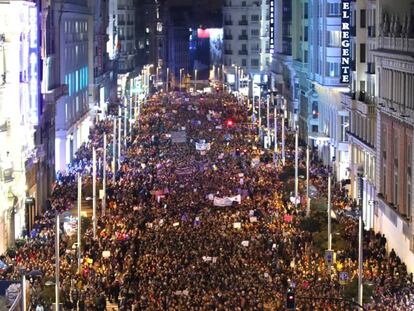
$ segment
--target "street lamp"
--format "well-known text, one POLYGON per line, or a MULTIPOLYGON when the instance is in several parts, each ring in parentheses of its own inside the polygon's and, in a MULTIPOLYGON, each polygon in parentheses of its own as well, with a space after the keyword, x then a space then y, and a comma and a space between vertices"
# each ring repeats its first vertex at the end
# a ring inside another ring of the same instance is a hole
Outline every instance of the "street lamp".
POLYGON ((20 273, 22 277, 22 297, 23 311, 27 311, 28 310, 27 305, 26 286, 26 278, 27 276, 32 277, 39 276, 43 276, 43 273, 39 270, 33 270, 29 272, 28 272, 24 269, 20 269, 20 273))
POLYGON ((294 191, 295 197, 295 209, 297 209, 298 188, 298 139, 299 127, 300 126, 296 125, 295 132, 295 187, 294 191))
POLYGON ((182 84, 182 73, 184 70, 184 68, 180 68, 179 72, 180 76, 180 82, 179 89, 181 92, 182 84))
POLYGON ((166 93, 168 93, 169 81, 169 68, 167 68, 166 84, 166 93))
POLYGON ((196 93, 197 89, 197 69, 194 69, 195 74, 194 79, 194 90, 196 93))
POLYGON ((363 176, 364 172, 362 166, 360 166, 357 171, 358 179, 358 195, 359 203, 358 201, 359 209, 359 221, 358 250, 358 301, 359 305, 363 306, 363 213, 362 209, 363 205, 363 182, 364 184, 363 176))
POLYGON ((306 149, 307 147, 306 154, 306 177, 307 179, 306 183, 307 187, 307 203, 306 216, 309 217, 310 215, 310 203, 311 201, 309 193, 310 189, 309 173, 310 163, 310 158, 309 160, 310 154, 310 149, 311 145, 310 142, 311 140, 320 141, 329 141, 329 137, 325 135, 321 135, 320 133, 313 132, 308 134, 307 140, 307 144, 306 149))

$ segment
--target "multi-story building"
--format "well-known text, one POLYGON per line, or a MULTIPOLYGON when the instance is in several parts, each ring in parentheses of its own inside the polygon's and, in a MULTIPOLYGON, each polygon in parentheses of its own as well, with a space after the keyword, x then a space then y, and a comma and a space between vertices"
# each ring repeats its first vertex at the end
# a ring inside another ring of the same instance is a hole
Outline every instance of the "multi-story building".
POLYGON ((134 0, 109 0, 109 16, 108 33, 109 37, 108 46, 108 52, 111 60, 116 60, 114 63, 117 73, 125 74, 134 70, 137 64, 137 53, 135 35, 135 26, 136 10, 134 0))
POLYGON ((249 76, 251 81, 259 84, 267 78, 267 73, 269 68, 270 52, 270 27, 271 1, 259 0, 226 0, 223 9, 223 25, 224 37, 223 41, 224 49, 224 63, 227 83, 233 86, 233 89, 241 87, 236 78, 239 80, 245 75, 249 76))
POLYGON ((377 46, 373 52, 376 76, 376 83, 375 93, 377 102, 376 109, 376 129, 375 133, 376 159, 375 171, 376 189, 378 193, 378 204, 374 216, 374 228, 386 235, 389 248, 393 248, 406 264, 409 271, 414 272, 414 260, 413 183, 412 178, 414 135, 413 129, 414 123, 414 33, 413 17, 414 5, 408 1, 400 1, 382 0, 377 2, 377 12, 376 16, 378 28, 377 46))
POLYGON ((4 252, 8 246, 12 245, 16 237, 23 237, 29 228, 37 211, 33 199, 37 194, 36 179, 38 164, 35 141, 35 135, 39 122, 39 117, 42 112, 39 81, 40 75, 38 24, 38 7, 31 1, 0 1, 0 146, 0 208, 0 253, 4 252))
POLYGON ((139 56, 138 63, 138 67, 142 68, 148 64, 154 64, 156 73, 156 68, 159 67, 158 72, 161 78, 162 73, 166 74, 166 66, 167 50, 166 35, 168 31, 166 25, 168 22, 168 14, 166 14, 169 9, 170 1, 154 0, 137 0, 136 22, 137 24, 136 28, 138 49, 139 56))
POLYGON ((345 132, 348 121, 348 112, 343 107, 341 100, 341 93, 348 91, 349 84, 341 81, 340 69, 341 59, 341 1, 337 0, 322 1, 318 0, 299 0, 291 1, 277 0, 275 4, 275 52, 273 56, 272 74, 278 93, 287 99, 288 113, 291 125, 298 125, 302 139, 318 147, 319 153, 325 164, 330 164, 334 159, 334 170, 337 180, 346 178, 349 165, 349 152, 345 132))
POLYGON ((112 81, 113 75, 111 63, 108 57, 107 48, 107 35, 106 31, 108 26, 109 20, 108 10, 109 6, 107 1, 97 0, 89 0, 93 22, 93 45, 90 44, 89 55, 93 70, 90 70, 89 75, 90 84, 89 97, 89 102, 91 107, 99 108, 100 111, 105 111, 111 94, 113 82, 112 81))
MULTIPOLYGON (((274 3, 274 50, 272 62, 273 67, 271 75, 272 77, 272 82, 271 84, 275 86, 279 94, 284 97, 289 106, 288 111, 290 115, 289 119, 292 126, 294 120, 295 112, 298 109, 295 84, 296 79, 296 73, 292 65, 292 53, 293 45, 297 45, 299 41, 299 38, 296 33, 301 30, 296 25, 292 25, 293 6, 297 5, 297 1, 277 0, 274 3)), ((295 8, 295 17, 299 17, 298 8, 295 8)), ((294 52, 298 53, 297 48, 294 52)))
POLYGON ((181 74, 186 74, 190 72, 190 57, 189 53, 190 39, 190 34, 189 27, 190 23, 189 21, 191 12, 189 7, 174 7, 169 9, 168 20, 166 25, 167 27, 168 49, 166 62, 170 73, 175 77, 175 81, 179 81, 180 69, 183 70, 181 74))
POLYGON ((366 230, 373 228, 374 222, 374 203, 376 199, 375 178, 376 146, 376 120, 375 97, 376 81, 374 58, 372 51, 376 46, 376 1, 372 0, 363 0, 356 2, 350 2, 351 19, 350 36, 351 50, 350 73, 351 93, 343 93, 343 101, 344 105, 349 112, 349 127, 347 128, 350 147, 350 158, 349 175, 351 183, 350 194, 355 198, 358 190, 357 185, 358 169, 362 167, 364 174, 363 205, 363 217, 366 230))
POLYGON ((51 16, 54 20, 53 24, 59 32, 55 33, 57 40, 51 44, 56 44, 56 54, 58 67, 51 83, 67 84, 68 92, 65 96, 58 98, 56 102, 55 129, 55 166, 56 170, 65 170, 67 165, 71 162, 76 151, 88 138, 90 121, 89 110, 88 88, 90 80, 90 71, 93 68, 89 56, 90 45, 93 45, 93 37, 91 11, 86 2, 81 0, 64 0, 66 1, 52 3, 51 16))

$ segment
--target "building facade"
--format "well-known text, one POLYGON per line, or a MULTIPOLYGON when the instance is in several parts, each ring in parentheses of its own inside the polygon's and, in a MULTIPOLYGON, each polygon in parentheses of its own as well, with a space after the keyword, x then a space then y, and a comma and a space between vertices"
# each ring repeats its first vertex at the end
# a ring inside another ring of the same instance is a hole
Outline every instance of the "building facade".
POLYGON ((349 112, 349 127, 347 128, 350 145, 350 159, 351 165, 349 166, 350 194, 355 198, 358 190, 357 187, 358 169, 362 168, 364 173, 363 206, 363 217, 366 230, 373 228, 374 222, 374 213, 376 193, 375 180, 376 150, 376 119, 375 98, 376 80, 374 58, 372 51, 376 48, 376 1, 371 0, 351 2, 351 27, 350 31, 351 53, 351 93, 343 93, 343 102, 346 108, 349 112))
POLYGON ((90 122, 88 89, 90 81, 90 74, 91 67, 89 50, 93 44, 93 37, 91 11, 86 2, 79 0, 67 0, 64 2, 52 4, 54 11, 55 24, 59 32, 58 51, 59 65, 59 71, 56 77, 63 84, 67 85, 68 93, 57 100, 56 105, 55 128, 55 165, 56 171, 63 171, 67 169, 67 165, 72 162, 75 152, 88 138, 90 122))
POLYGON ((38 7, 32 1, 0 1, 0 144, 3 148, 0 148, 0 253, 4 252, 8 246, 13 245, 15 238, 24 236, 29 229, 29 223, 37 212, 34 202, 37 193, 36 178, 38 163, 35 141, 36 128, 39 124, 39 117, 42 109, 40 97, 39 72, 39 46, 38 7))
POLYGON ((107 33, 106 33, 109 22, 109 17, 108 13, 109 5, 108 1, 96 0, 89 0, 91 12, 92 12, 92 21, 93 43, 88 51, 91 67, 92 70, 89 70, 89 77, 90 83, 89 88, 89 103, 93 112, 106 111, 108 103, 111 97, 115 92, 112 88, 114 76, 112 69, 112 64, 108 57, 107 48, 107 33))
POLYGON ((398 1, 398 5, 393 1, 379 1, 377 12, 378 29, 377 46, 372 52, 375 66, 377 87, 375 91, 377 101, 376 110, 376 167, 375 174, 377 197, 378 201, 374 219, 374 228, 386 235, 390 249, 393 248, 406 264, 409 271, 414 272, 414 245, 413 240, 414 234, 413 211, 413 189, 412 174, 413 160, 414 92, 414 27, 413 22, 414 4, 404 1, 398 1))
POLYGON ((241 89, 240 80, 245 81, 242 83, 248 83, 244 76, 249 77, 250 82, 261 84, 266 78, 270 63, 270 26, 271 4, 274 1, 256 0, 226 0, 223 9, 223 29, 224 35, 223 39, 224 51, 224 71, 226 75, 227 84, 231 86, 233 90, 241 89))

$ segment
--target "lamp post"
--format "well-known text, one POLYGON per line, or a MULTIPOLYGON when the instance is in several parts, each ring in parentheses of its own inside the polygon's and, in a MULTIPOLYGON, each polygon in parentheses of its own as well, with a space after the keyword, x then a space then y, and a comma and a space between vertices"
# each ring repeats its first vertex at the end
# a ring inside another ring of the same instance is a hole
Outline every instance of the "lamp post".
POLYGON ((221 72, 222 84, 223 94, 224 92, 225 76, 224 73, 224 63, 221 67, 221 72))
POLYGON ((274 161, 276 165, 277 155, 278 146, 277 135, 278 137, 277 128, 277 105, 274 105, 274 161))
POLYGON ((267 146, 269 149, 270 145, 270 114, 270 99, 268 95, 267 100, 266 112, 267 114, 266 118, 267 120, 267 126, 266 124, 267 130, 268 146, 267 146))
POLYGON ((309 217, 310 215, 310 205, 309 186, 309 164, 310 166, 309 159, 310 154, 309 145, 309 136, 308 136, 306 148, 306 183, 307 193, 306 191, 307 199, 307 204, 306 213, 306 217, 309 217))
POLYGON ((81 175, 82 174, 78 173, 77 196, 77 214, 78 218, 77 243, 78 255, 77 253, 78 266, 78 270, 80 270, 81 262, 81 204, 82 190, 82 186, 81 175))
POLYGON ((112 180, 113 178, 113 183, 115 183, 116 162, 116 147, 117 141, 116 143, 117 137, 116 133, 117 125, 117 118, 115 117, 113 117, 113 139, 112 143, 113 147, 112 154, 112 171, 113 175, 112 180))
POLYGON ((93 196, 92 194, 93 200, 93 237, 96 238, 96 227, 97 223, 96 210, 96 152, 95 147, 93 147, 92 154, 92 170, 93 168, 92 177, 92 186, 93 196))
POLYGON ((103 136, 103 189, 102 208, 102 216, 105 216, 106 202, 106 171, 107 161, 106 156, 107 150, 107 140, 106 133, 104 133, 103 136))
POLYGON ((298 189, 298 134, 299 130, 298 126, 296 126, 295 131, 295 187, 294 191, 295 195, 295 210, 297 207, 298 189))
POLYGON ((117 144, 118 149, 117 162, 117 168, 119 171, 120 165, 121 147, 121 129, 122 123, 121 125, 122 117, 122 109, 119 105, 118 112, 118 146, 117 144))
POLYGON ((56 222, 55 227, 56 225, 55 232, 55 301, 56 311, 60 310, 59 309, 59 305, 60 301, 59 297, 60 279, 60 246, 59 248, 60 242, 60 217, 58 213, 56 216, 56 222))
MULTIPOLYGON (((286 107, 283 101, 282 107, 282 161, 283 167, 285 164, 285 117, 286 111, 285 109, 286 107)), ((281 99, 283 100, 283 98, 281 99)))
MULTIPOLYGON (((307 182, 306 180, 307 189, 306 193, 307 197, 307 205, 306 216, 309 217, 310 215, 310 205, 311 201, 310 194, 310 179, 309 181, 310 175, 309 171, 310 167, 310 153, 311 143, 309 143, 313 140, 321 142, 329 142, 330 140, 329 136, 323 135, 325 134, 321 135, 320 133, 313 133, 313 132, 308 134, 307 139, 307 144, 306 149, 307 147, 306 154, 306 168, 307 182)), ((330 201, 329 197, 327 201, 330 201)))
POLYGON ((180 68, 179 72, 180 76, 180 82, 179 89, 181 92, 182 84, 182 73, 184 70, 184 68, 180 68))
POLYGON ((197 69, 194 69, 195 74, 194 79, 194 90, 196 93, 197 89, 197 69))
POLYGON ((332 245, 331 218, 331 174, 330 167, 328 167, 328 200, 327 204, 328 222, 328 250, 332 250, 332 245))
POLYGON ((169 83, 169 69, 167 66, 166 72, 167 70, 166 83, 166 93, 168 93, 169 83))
POLYGON ((363 176, 364 171, 360 165, 357 172, 358 176, 358 195, 359 203, 358 201, 359 209, 359 218, 358 251, 358 301, 359 305, 363 306, 363 210, 362 212, 363 204, 363 183, 364 185, 363 176))

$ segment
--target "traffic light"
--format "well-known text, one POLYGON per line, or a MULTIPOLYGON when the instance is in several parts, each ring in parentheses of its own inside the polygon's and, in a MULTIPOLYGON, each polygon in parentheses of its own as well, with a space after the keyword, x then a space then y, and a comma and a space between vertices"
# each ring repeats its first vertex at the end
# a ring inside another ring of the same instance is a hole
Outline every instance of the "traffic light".
POLYGON ((295 293, 292 291, 288 291, 286 294, 286 309, 289 310, 295 310, 295 293))
POLYGON ((234 122, 233 119, 227 119, 225 122, 226 126, 229 127, 233 127, 234 126, 234 122))

